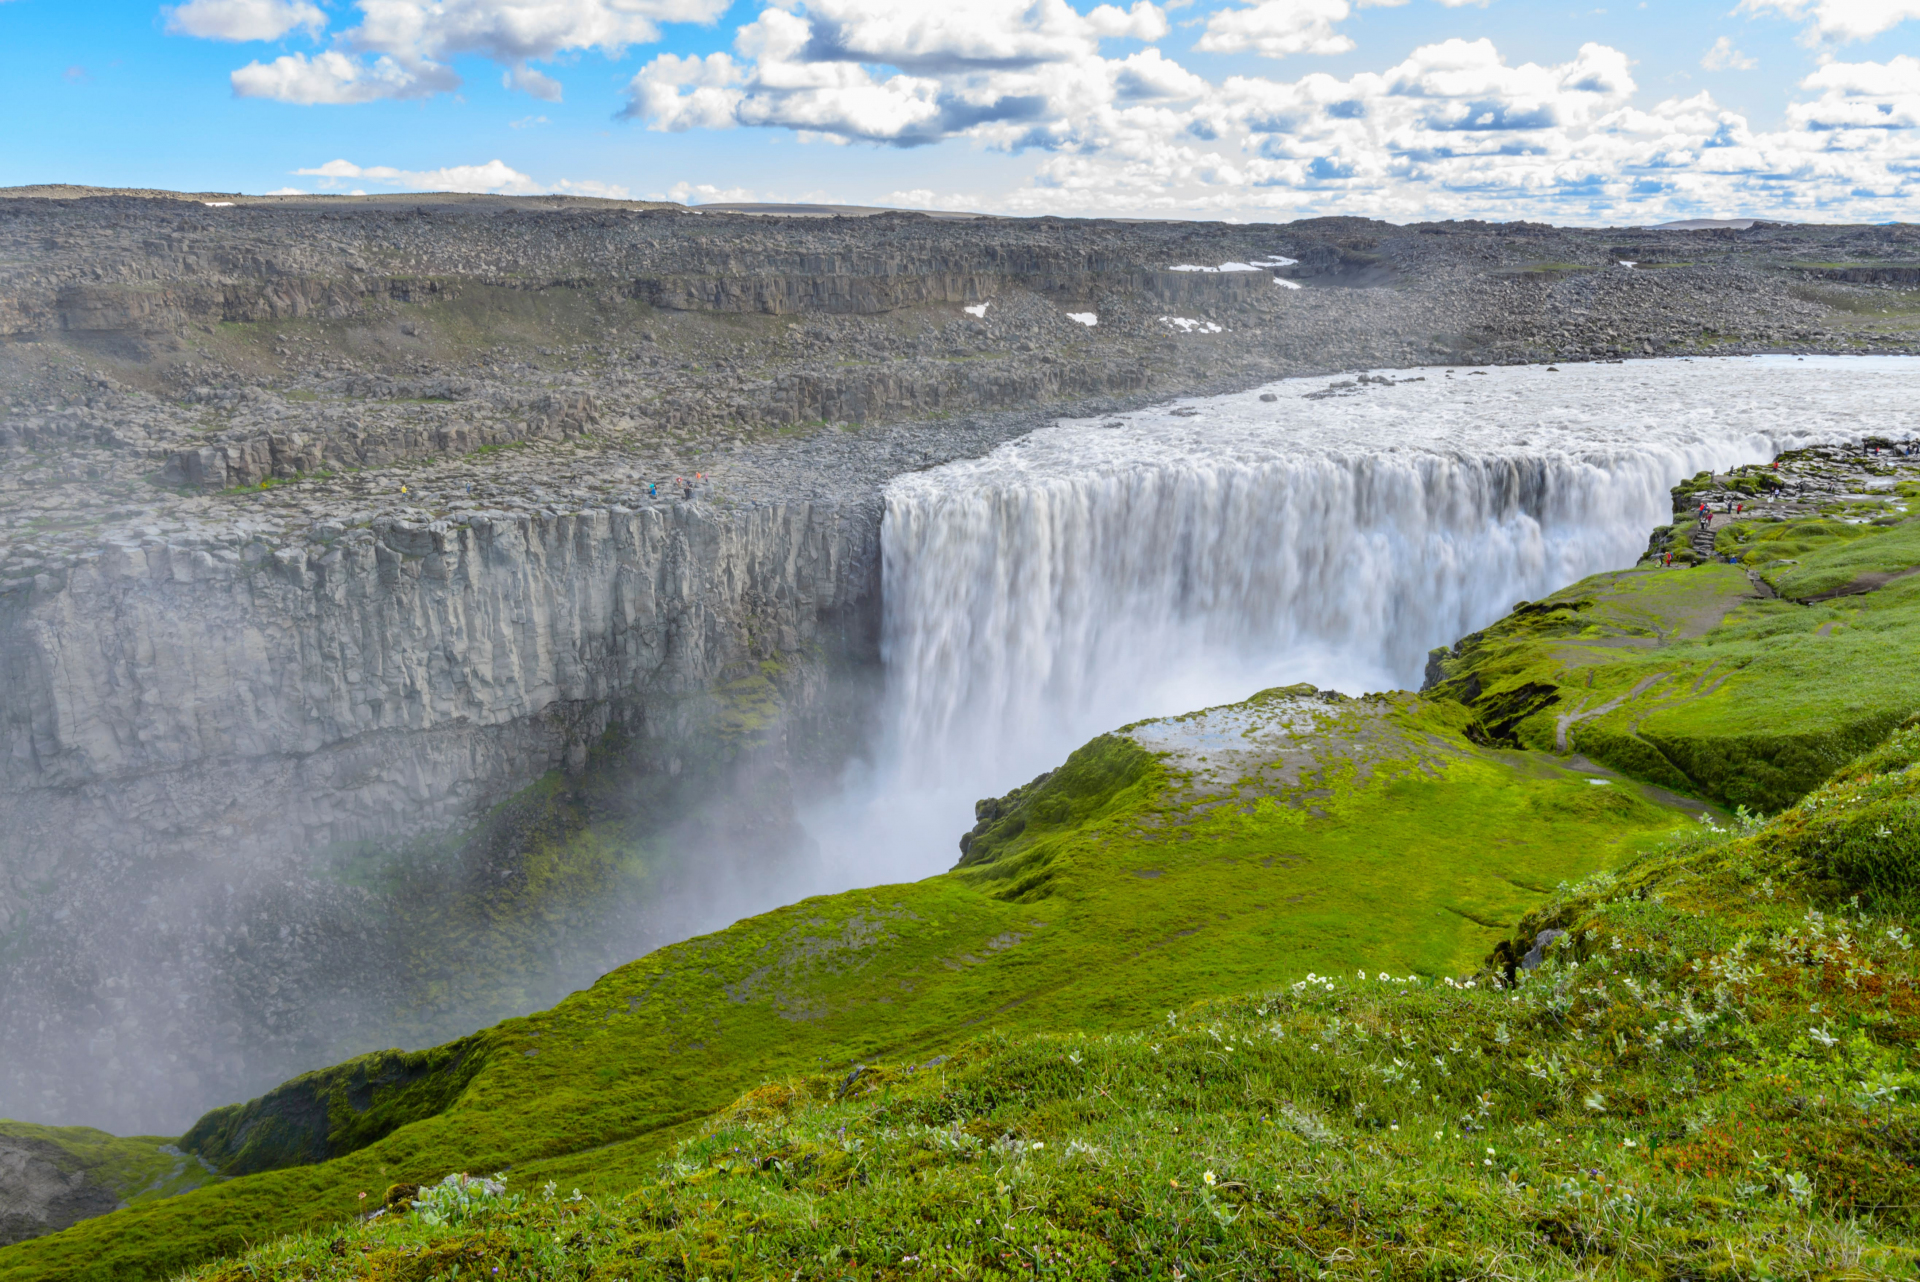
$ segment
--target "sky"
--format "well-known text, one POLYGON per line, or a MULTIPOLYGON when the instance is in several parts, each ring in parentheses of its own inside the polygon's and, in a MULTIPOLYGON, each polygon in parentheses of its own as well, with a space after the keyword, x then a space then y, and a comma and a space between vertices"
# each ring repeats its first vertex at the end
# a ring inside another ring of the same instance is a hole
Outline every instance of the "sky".
POLYGON ((0 0, 0 186, 48 183, 250 193, 455 190, 717 201, 796 201, 1031 214, 1278 221, 1325 214, 1627 224, 1696 217, 1756 217, 1811 221, 1920 221, 1920 0, 1607 0, 1602 6, 1500 0, 1134 0, 1130 5, 1034 0, 0 0))

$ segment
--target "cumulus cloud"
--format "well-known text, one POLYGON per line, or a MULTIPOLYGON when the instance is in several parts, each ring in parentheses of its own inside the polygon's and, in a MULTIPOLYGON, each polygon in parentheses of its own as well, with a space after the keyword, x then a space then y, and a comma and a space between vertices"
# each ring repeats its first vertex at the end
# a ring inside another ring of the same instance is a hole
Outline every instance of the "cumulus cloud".
POLYGON ((344 35, 349 46, 363 52, 386 54, 405 60, 442 60, 458 54, 475 54, 509 66, 548 59, 566 51, 594 49, 616 56, 632 45, 658 40, 663 22, 712 22, 726 10, 725 0, 356 0, 363 21, 344 35))
MULTIPOLYGON (((1897 208, 1920 185, 1919 66, 1907 56, 1880 63, 1830 61, 1805 80, 1782 128, 1762 133, 1703 93, 1640 107, 1630 58, 1618 48, 1588 42, 1563 62, 1508 62, 1491 41, 1450 39, 1420 47, 1393 66, 1343 77, 1315 71, 1292 79, 1246 74, 1211 83, 1154 46, 1120 55, 1102 51, 1112 33, 1158 30, 1165 14, 1147 3, 1081 15, 1056 0, 960 0, 929 14, 877 0, 813 0, 804 7, 769 7, 739 31, 732 50, 703 57, 656 56, 631 81, 627 114, 657 129, 782 128, 805 140, 915 145, 962 137, 993 149, 1044 152, 1026 189, 996 206, 1001 212, 1208 211, 1239 216, 1344 209, 1386 215, 1534 215, 1594 221, 1669 212, 1678 215, 1897 208)), ((1200 44, 1277 53, 1334 39, 1351 0, 1263 0, 1213 15, 1200 44)), ((1735 68, 1743 58, 1728 40, 1708 57, 1735 68)))
POLYGON ((1263 0, 1255 5, 1213 13, 1195 48, 1203 52, 1236 53, 1251 51, 1273 59, 1298 54, 1333 55, 1354 49, 1353 40, 1335 31, 1335 25, 1351 16, 1347 0, 1263 0))
MULTIPOLYGON (((311 56, 300 54, 242 68, 232 76, 237 94, 302 103, 347 103, 426 96, 455 89, 462 83, 449 62, 462 55, 484 57, 504 67, 503 84, 545 101, 560 101, 561 83, 530 64, 589 49, 620 57, 630 46, 659 40, 662 23, 711 23, 725 11, 728 0, 354 0, 361 21, 338 34, 331 49, 311 56)), ((225 39, 273 39, 302 26, 318 34, 326 26, 324 14, 309 0, 191 0, 170 13, 170 27, 188 34, 225 39)))
POLYGON ((1711 71, 1727 70, 1746 71, 1758 67, 1758 61, 1742 53, 1734 47, 1730 37, 1720 36, 1699 61, 1702 68, 1711 71))
POLYGON ((461 165, 429 170, 406 170, 388 166, 361 166, 344 159, 335 159, 319 166, 294 170, 295 175, 321 179, 322 188, 336 190, 350 182, 370 182, 396 190, 516 195, 560 194, 625 199, 629 194, 625 187, 593 181, 561 181, 546 185, 496 159, 481 165, 461 165))
POLYGON ((1807 24, 1806 35, 1811 40, 1853 41, 1871 38, 1891 29, 1903 22, 1920 18, 1920 0, 1742 0, 1735 11, 1762 14, 1770 13, 1807 24))
POLYGON ((1103 39, 1157 40, 1169 30, 1163 10, 1146 0, 1125 8, 1104 4, 1083 15, 1061 0, 969 0, 940 7, 902 6, 887 0, 810 0, 804 11, 770 6, 736 33, 733 53, 694 58, 660 54, 630 82, 627 115, 664 130, 745 126, 786 128, 806 138, 913 146, 968 134, 1005 147, 1079 145, 1094 134, 1111 135, 1127 110, 1153 111, 1152 102, 1204 93, 1206 83, 1152 49, 1111 61, 1099 55, 1103 39))
POLYGON ((275 41, 297 29, 317 33, 327 27, 327 15, 316 5, 305 0, 189 0, 185 4, 166 10, 169 33, 229 41, 275 41))
POLYGON ((300 53, 284 55, 268 63, 254 62, 231 73, 230 81, 236 97, 271 99, 306 105, 334 105, 364 103, 383 99, 424 97, 458 87, 460 80, 449 68, 431 64, 408 67, 389 57, 366 60, 352 58, 335 50, 311 55, 300 53))

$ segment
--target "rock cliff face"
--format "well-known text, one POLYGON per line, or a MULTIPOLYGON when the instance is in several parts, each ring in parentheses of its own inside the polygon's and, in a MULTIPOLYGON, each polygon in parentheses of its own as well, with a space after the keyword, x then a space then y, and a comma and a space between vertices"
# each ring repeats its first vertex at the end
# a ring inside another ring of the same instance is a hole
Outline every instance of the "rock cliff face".
POLYGON ((311 843, 390 834, 451 819, 473 788, 526 777, 529 764, 579 757, 605 727, 604 714, 585 712, 534 729, 548 708, 604 709, 614 699, 700 691, 749 656, 750 636, 769 654, 796 658, 822 640, 822 621, 845 617, 866 602, 875 531, 838 510, 804 503, 723 513, 693 505, 552 515, 469 513, 462 522, 382 519, 334 538, 321 554, 147 541, 111 543, 64 577, 8 594, 4 636, 6 749, 0 814, 30 848, 102 846, 133 823, 196 842, 221 825, 245 840, 280 841, 289 822, 311 843), (201 799, 135 801, 140 781, 193 766, 298 761, 291 802, 265 795, 273 774, 236 783, 233 801, 209 810, 201 799), (64 814, 58 830, 22 823, 46 798, 99 789, 102 829, 64 814), (404 740, 411 764, 401 779, 383 779, 353 744, 404 740), (172 811, 158 825, 150 804, 172 811))
POLYGON ((79 1221, 114 1210, 123 1203, 113 1190, 89 1182, 84 1171, 63 1170, 63 1152, 47 1141, 0 1135, 0 1247, 61 1229, 79 1221))
POLYGON ((677 776, 682 759, 713 751, 716 688, 771 663, 781 716, 798 722, 819 711, 835 668, 869 663, 877 528, 863 513, 803 502, 721 511, 700 503, 549 515, 470 512, 460 522, 380 519, 305 551, 153 539, 111 542, 57 578, 47 575, 0 598, 0 672, 6 749, 0 793, 0 916, 12 926, 21 959, 0 1006, 10 1038, 0 1111, 183 1123, 207 1103, 253 1090, 325 1038, 355 1035, 317 1008, 379 979, 360 895, 314 871, 314 853, 470 826, 493 803, 554 770, 579 774, 613 725, 645 744, 634 769, 677 776), (283 947, 291 955, 259 1005, 220 991, 229 953, 283 947))

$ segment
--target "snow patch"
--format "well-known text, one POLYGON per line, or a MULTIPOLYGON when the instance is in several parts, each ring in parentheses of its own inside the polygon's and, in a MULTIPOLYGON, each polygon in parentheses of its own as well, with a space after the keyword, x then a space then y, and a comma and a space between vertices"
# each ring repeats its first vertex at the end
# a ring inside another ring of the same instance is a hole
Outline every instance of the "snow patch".
POLYGON ((1067 318, 1084 326, 1091 327, 1097 325, 1097 314, 1092 312, 1067 313, 1067 318))
POLYGON ((1302 288, 1301 283, 1282 277, 1274 277, 1274 284, 1281 287, 1292 290, 1298 290, 1302 288))
POLYGON ((964 312, 975 317, 983 318, 990 304, 986 302, 974 305, 969 305, 962 308, 964 312))
POLYGON ((1199 332, 1208 333, 1222 333, 1222 327, 1216 323, 1191 318, 1167 316, 1160 316, 1160 320, 1183 333, 1199 332))
POLYGON ((1172 266, 1169 270, 1180 272, 1224 273, 1239 272, 1248 272, 1271 268, 1295 265, 1299 261, 1279 255, 1264 259, 1258 259, 1251 262, 1229 262, 1214 266, 1184 264, 1172 266))

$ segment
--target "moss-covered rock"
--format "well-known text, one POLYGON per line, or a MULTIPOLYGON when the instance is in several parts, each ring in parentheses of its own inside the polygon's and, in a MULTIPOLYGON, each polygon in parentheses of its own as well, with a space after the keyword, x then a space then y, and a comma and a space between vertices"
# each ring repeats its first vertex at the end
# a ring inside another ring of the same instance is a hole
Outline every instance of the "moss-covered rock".
POLYGON ((198 1187, 213 1178, 212 1169, 161 1137, 119 1137, 88 1127, 49 1127, 0 1119, 0 1246, 60 1231, 79 1221, 137 1203, 143 1203, 198 1187))
POLYGON ((373 1053, 292 1079, 255 1101, 214 1110, 198 1120, 179 1142, 181 1147, 207 1161, 223 1175, 233 1176, 322 1161, 355 1151, 412 1122, 438 1114, 454 1102, 485 1063, 485 1042, 479 1038, 467 1038, 419 1052, 392 1050, 373 1053))

